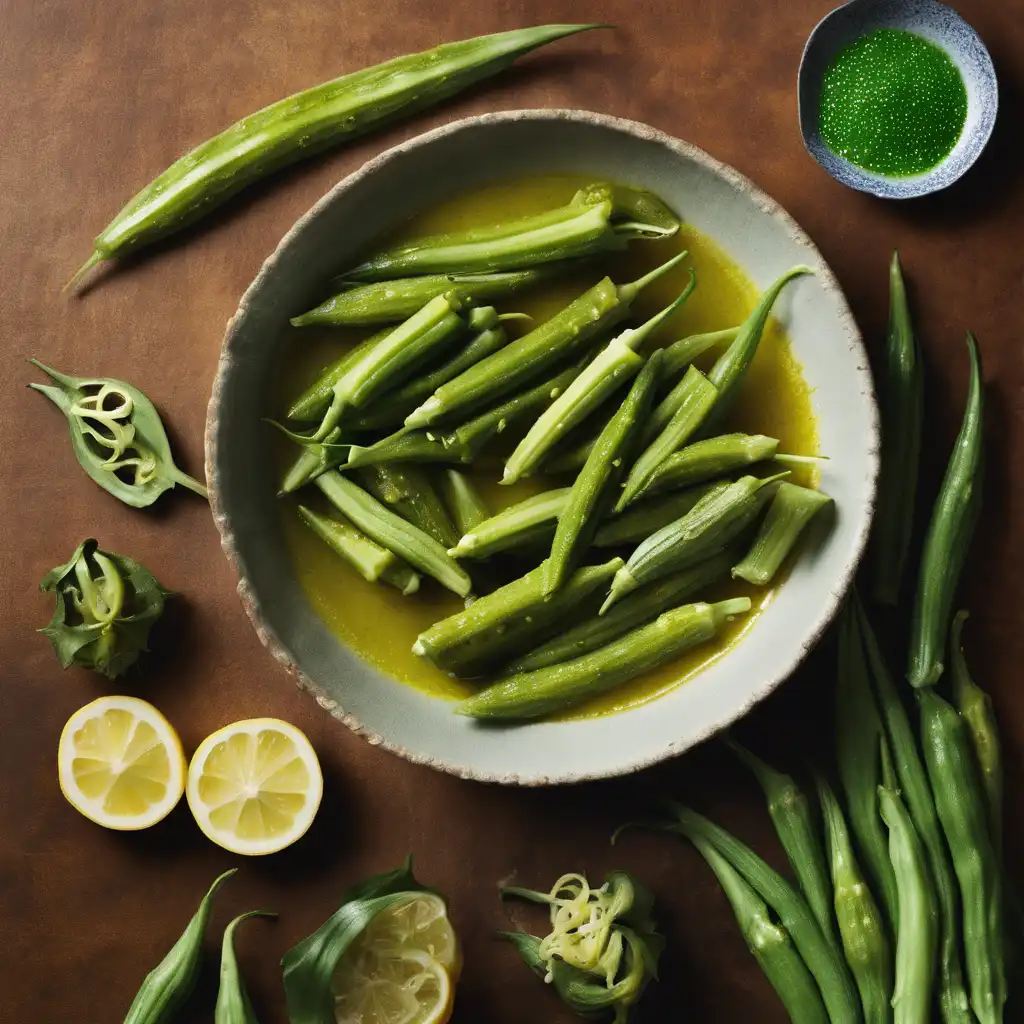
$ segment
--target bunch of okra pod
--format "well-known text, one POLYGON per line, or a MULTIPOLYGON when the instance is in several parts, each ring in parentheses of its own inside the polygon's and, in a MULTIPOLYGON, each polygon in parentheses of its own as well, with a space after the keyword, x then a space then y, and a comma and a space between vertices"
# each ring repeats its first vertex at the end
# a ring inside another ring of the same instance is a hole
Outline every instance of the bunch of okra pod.
POLYGON ((785 463, 807 460, 779 453, 774 437, 716 433, 753 359, 774 301, 788 282, 810 270, 796 266, 770 286, 744 324, 730 330, 686 338, 646 354, 641 351, 657 328, 689 298, 696 279, 667 307, 639 327, 618 329, 642 289, 685 259, 683 252, 633 283, 617 286, 606 276, 553 317, 510 341, 492 301, 636 238, 662 238, 678 230, 678 220, 657 196, 635 188, 600 183, 584 188, 566 206, 495 227, 423 239, 381 253, 345 274, 343 290, 294 322, 298 325, 402 322, 373 336, 329 366, 287 411, 290 422, 312 424, 302 433, 285 431, 303 447, 281 484, 286 494, 312 482, 334 507, 330 518, 300 504, 302 520, 364 576, 411 593, 424 573, 463 598, 482 591, 460 611, 420 634, 413 650, 466 679, 499 672, 499 679, 455 708, 472 717, 528 719, 566 708, 651 670, 716 635, 727 620, 750 609, 749 598, 683 604, 702 589, 731 576, 764 586, 771 580, 808 521, 829 499, 818 491, 785 482, 785 463), (549 490, 491 516, 468 477, 448 467, 432 478, 423 466, 469 465, 498 434, 519 439, 504 465, 503 484, 536 472, 575 472, 573 485, 549 490), (513 551, 537 567, 498 589, 487 588, 484 573, 463 565, 513 551), (593 551, 632 547, 631 556, 589 565, 593 551), (706 375, 692 360, 716 344, 724 350, 706 375), (746 467, 773 460, 782 471, 755 477, 746 467))
MULTIPOLYGON (((989 698, 970 678, 959 640, 965 612, 952 616, 953 600, 980 503, 983 396, 975 340, 968 335, 971 369, 967 408, 924 542, 912 619, 905 689, 896 683, 861 599, 854 592, 839 619, 835 749, 846 812, 822 774, 816 775, 823 830, 796 782, 734 743, 732 748, 754 772, 766 794, 770 813, 799 884, 795 888, 735 837, 690 809, 674 805, 667 828, 688 837, 707 860, 731 901, 748 944, 796 1024, 925 1024, 937 1018, 947 1024, 995 1024, 1003 1019, 1009 950, 1021 951, 1021 908, 1004 870, 1002 851, 1002 764, 999 738, 989 698), (950 670, 948 686, 944 679, 947 636, 950 670)), ((890 276, 892 296, 886 362, 882 376, 884 439, 882 484, 869 583, 876 604, 897 605, 911 536, 922 421, 921 361, 908 312, 898 258, 894 256, 890 276)))

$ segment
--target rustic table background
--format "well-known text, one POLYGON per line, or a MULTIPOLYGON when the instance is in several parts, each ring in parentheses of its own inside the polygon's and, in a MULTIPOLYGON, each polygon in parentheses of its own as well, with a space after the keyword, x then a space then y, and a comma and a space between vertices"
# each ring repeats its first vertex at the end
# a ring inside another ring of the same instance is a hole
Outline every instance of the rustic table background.
MULTIPOLYGON (((248 864, 220 897, 208 946, 229 914, 264 905, 282 913, 277 924, 254 924, 239 937, 242 962, 263 1022, 285 1021, 278 958, 331 913, 344 886, 414 853, 419 876, 448 893, 467 958, 454 1019, 493 1024, 572 1020, 491 934, 505 923, 494 886, 515 871, 522 882, 545 888, 563 870, 633 869, 655 889, 669 946, 646 1020, 784 1021, 785 1015, 740 938, 728 906, 699 857, 679 840, 638 834, 611 850, 606 837, 643 797, 669 786, 750 840, 780 867, 784 862, 753 782, 714 744, 631 780, 544 791, 501 789, 445 777, 367 746, 302 695, 262 649, 241 608, 206 505, 183 491, 140 514, 92 486, 74 462, 61 419, 42 397, 26 391, 31 355, 72 372, 121 376, 143 387, 160 406, 185 469, 200 472, 207 400, 224 328, 242 292, 285 231, 328 188, 379 150, 447 120, 494 109, 543 106, 586 108, 643 121, 696 144, 742 171, 783 204, 814 239, 836 272, 874 352, 884 331, 889 253, 898 245, 917 301, 917 322, 929 365, 924 497, 931 497, 956 428, 966 384, 965 329, 978 332, 989 386, 989 470, 984 520, 968 566, 969 650, 978 678, 993 692, 1007 751, 1011 864, 1024 849, 1019 792, 1024 735, 1024 633, 1019 606, 1024 534, 1012 528, 1024 510, 1022 337, 1024 190, 1019 151, 1024 85, 1024 12, 1020 0, 956 3, 990 47, 1000 78, 1002 108, 994 139, 969 176, 941 196, 901 204, 881 202, 838 186, 803 152, 796 121, 795 74, 804 40, 832 0, 662 0, 524 0, 454 5, 396 0, 201 0, 147 3, 2 0, 0 4, 0 101, 5 113, 0 178, 0 330, 6 355, 0 426, 0 519, 4 568, 0 590, 0 907, 5 953, 0 962, 3 1018, 21 1022, 120 1021, 139 982, 176 938, 210 879, 237 860, 205 840, 183 804, 163 823, 143 834, 107 833, 72 811, 58 792, 54 756, 62 723, 77 707, 113 687, 77 669, 63 674, 38 629, 52 613, 37 581, 86 535, 139 558, 183 597, 171 605, 144 673, 124 685, 161 706, 189 749, 229 720, 261 715, 282 716, 306 730, 322 758, 327 788, 312 832, 291 851, 248 864), (549 21, 608 20, 619 28, 558 44, 484 87, 399 127, 279 175, 197 229, 118 272, 80 300, 60 295, 60 287, 89 250, 89 240, 132 193, 184 151, 261 105, 339 74, 450 39, 549 21)), ((824 649, 741 727, 756 749, 784 758, 828 749, 832 654, 824 649)), ((211 955, 204 994, 189 1019, 209 1020, 216 971, 211 955)))

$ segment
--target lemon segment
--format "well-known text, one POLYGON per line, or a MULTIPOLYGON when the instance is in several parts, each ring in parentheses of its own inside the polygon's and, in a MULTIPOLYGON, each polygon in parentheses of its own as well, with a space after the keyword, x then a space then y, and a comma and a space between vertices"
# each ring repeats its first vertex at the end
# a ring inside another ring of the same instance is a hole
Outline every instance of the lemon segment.
POLYGON ((135 830, 148 827, 163 819, 179 801, 185 786, 185 760, 180 741, 173 727, 155 707, 139 698, 124 696, 105 696, 94 701, 75 712, 64 726, 58 746, 58 779, 64 796, 80 813, 104 827, 120 830, 135 830))
POLYGON ((195 752, 189 767, 186 791, 188 803, 199 826, 212 841, 233 852, 246 855, 263 855, 282 850, 302 836, 313 821, 322 797, 322 773, 315 753, 304 733, 288 723, 277 719, 263 718, 234 722, 206 738, 195 752))

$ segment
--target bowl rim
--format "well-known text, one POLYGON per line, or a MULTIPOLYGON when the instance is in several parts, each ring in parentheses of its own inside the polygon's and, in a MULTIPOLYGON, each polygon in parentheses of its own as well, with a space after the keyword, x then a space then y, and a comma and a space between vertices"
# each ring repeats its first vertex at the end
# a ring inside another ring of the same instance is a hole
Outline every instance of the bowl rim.
POLYGON ((303 690, 309 692, 321 707, 366 741, 404 759, 463 779, 508 785, 535 786, 579 783, 634 774, 683 753, 740 719, 788 679, 826 632, 854 578, 865 550, 877 500, 880 438, 879 411, 864 341, 838 280, 813 241, 777 201, 731 166, 721 162, 702 149, 641 122, 580 109, 536 108, 491 112, 455 120, 415 136, 378 154, 336 183, 287 231, 246 289, 226 327, 211 392, 204 437, 205 467, 211 510, 227 560, 238 581, 236 592, 262 644, 303 690), (861 508, 850 556, 801 643, 795 647, 788 665, 754 687, 744 700, 683 742, 672 742, 653 751, 622 759, 605 770, 543 774, 483 770, 412 751, 364 724, 304 672, 262 613, 260 601, 242 568, 243 561, 227 511, 221 500, 218 460, 219 415, 226 383, 237 355, 234 344, 240 324, 254 297, 280 260, 287 257, 293 241, 338 196, 398 158, 449 136, 484 126, 527 121, 572 121, 628 134, 662 146, 718 175, 755 203, 766 214, 778 220, 792 239, 806 250, 819 284, 835 302, 846 340, 862 362, 870 417, 868 436, 864 439, 869 471, 865 501, 861 508))

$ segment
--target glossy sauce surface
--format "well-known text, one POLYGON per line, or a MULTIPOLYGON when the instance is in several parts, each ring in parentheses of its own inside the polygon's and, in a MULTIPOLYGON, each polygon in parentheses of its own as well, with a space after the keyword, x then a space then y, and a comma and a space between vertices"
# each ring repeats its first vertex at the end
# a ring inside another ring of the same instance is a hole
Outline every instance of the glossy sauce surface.
MULTIPOLYGON (((378 669, 431 694, 456 699, 474 691, 472 684, 452 679, 411 651, 416 637, 424 628, 461 608, 460 600, 427 579, 417 594, 405 598, 391 587, 366 582, 306 528, 295 513, 295 497, 281 501, 284 533, 309 602, 337 636, 378 669)), ((721 329, 739 324, 757 302, 758 290, 713 241, 684 224, 677 236, 661 242, 633 242, 628 250, 610 254, 572 275, 498 302, 500 312, 526 312, 538 322, 552 315, 607 273, 617 284, 633 280, 679 251, 688 250, 690 259, 648 288, 635 303, 630 323, 638 323, 669 303, 685 286, 691 266, 697 274, 698 284, 688 303, 663 326, 653 344, 660 345, 694 333, 721 329)), ((779 325, 771 320, 724 430, 766 434, 780 439, 780 452, 817 455, 817 435, 807 386, 779 325)), ((549 209, 567 202, 588 179, 556 176, 496 185, 458 197, 410 221, 392 240, 398 242, 429 234, 480 226, 549 209)), ((699 599, 714 600, 745 593, 753 600, 753 612, 730 624, 713 643, 700 647, 667 666, 576 709, 571 718, 613 712, 650 700, 700 671, 741 639, 774 592, 731 581, 717 586, 699 599)), ((290 330, 281 364, 272 414, 281 418, 291 399, 315 379, 322 368, 373 330, 303 328, 290 330)), ((571 479, 537 476, 510 487, 499 486, 501 453, 487 450, 468 472, 494 512, 535 492, 571 483, 571 479)), ((535 562, 516 565, 510 561, 501 566, 503 583, 534 567, 535 562)), ((312 507, 328 511, 313 488, 298 496, 312 507)), ((279 448, 282 468, 294 455, 294 447, 285 441, 279 448)), ((790 478, 797 482, 813 484, 813 474, 801 468, 790 478)), ((705 369, 719 354, 711 351, 696 362, 705 369)), ((510 331, 524 332, 518 322, 509 322, 510 331)), ((600 561, 615 553, 602 551, 600 561)))

